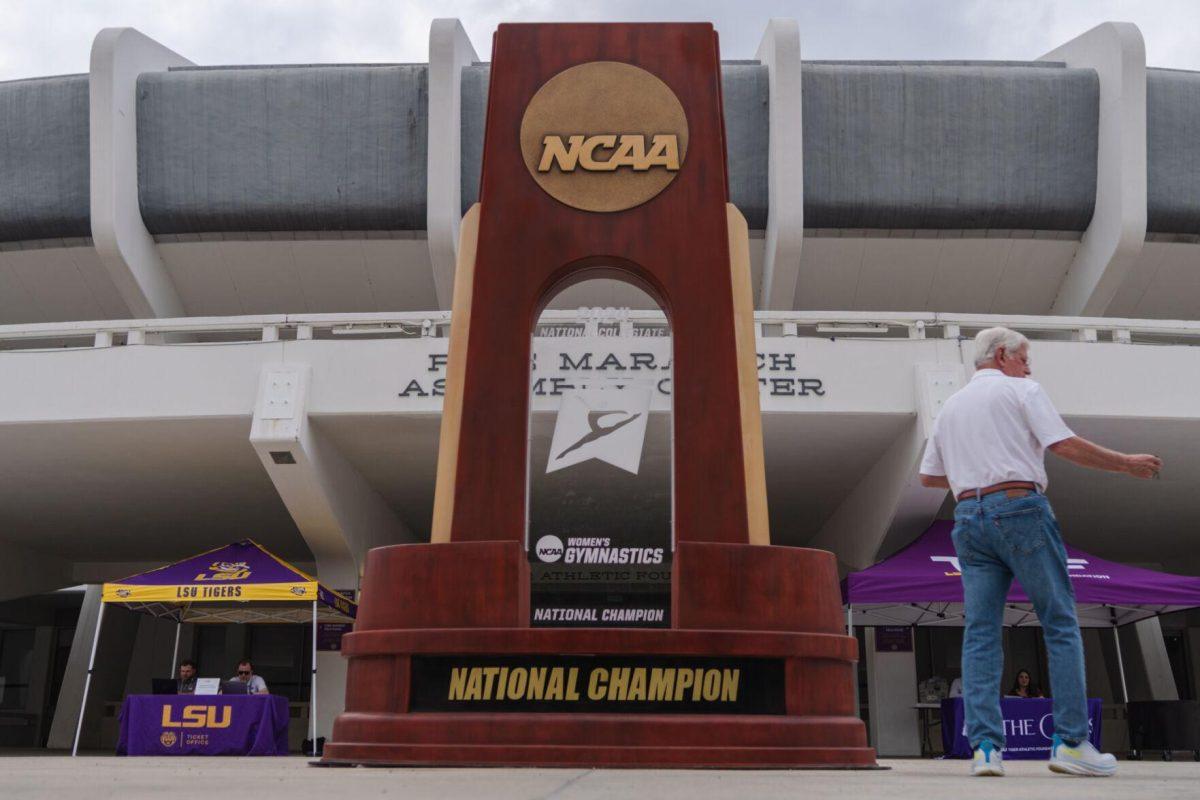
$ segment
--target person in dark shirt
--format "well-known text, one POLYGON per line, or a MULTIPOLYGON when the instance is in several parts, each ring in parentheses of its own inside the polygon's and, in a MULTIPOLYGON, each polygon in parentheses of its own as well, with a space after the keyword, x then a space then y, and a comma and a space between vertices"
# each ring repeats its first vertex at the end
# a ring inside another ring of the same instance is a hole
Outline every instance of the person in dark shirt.
POLYGON ((191 694, 195 693, 197 669, 194 661, 186 659, 179 663, 179 678, 177 682, 177 692, 180 694, 191 694))

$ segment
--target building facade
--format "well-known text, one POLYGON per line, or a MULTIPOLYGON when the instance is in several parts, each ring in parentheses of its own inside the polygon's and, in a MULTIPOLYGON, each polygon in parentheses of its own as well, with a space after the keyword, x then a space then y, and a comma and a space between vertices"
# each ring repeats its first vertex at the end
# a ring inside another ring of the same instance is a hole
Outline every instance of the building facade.
MULTIPOLYGON (((98 583, 249 536, 340 589, 355 589, 368 548, 428 539, 459 219, 478 196, 489 67, 456 20, 433 23, 427 65, 202 66, 129 28, 98 33, 88 74, 0 83, 0 574, 0 745, 66 747, 73 732, 98 605, 98 583), (284 397, 269 388, 277 376, 295 379, 284 397)), ((725 62, 722 72, 731 197, 750 225, 772 543, 832 549, 844 570, 863 568, 900 549, 951 507, 945 493, 919 487, 916 468, 939 403, 970 375, 974 331, 1009 324, 1033 338, 1035 373, 1077 433, 1121 449, 1158 453, 1167 462, 1162 481, 1138 483, 1050 463, 1050 494, 1073 544, 1110 559, 1200 575, 1200 459, 1200 355, 1200 73, 1150 68, 1137 27, 1109 22, 1027 62, 805 62, 802 32, 793 21, 770 21, 754 60, 725 62)), ((650 426, 642 459, 643 505, 630 504, 625 483, 595 474, 573 486, 611 526, 669 514, 670 337, 662 311, 632 285, 592 280, 561 292, 535 330, 533 440, 548 439, 563 393, 579 381, 633 380, 651 387, 650 426)), ((918 631, 913 653, 876 652, 873 637, 862 633, 862 704, 881 755, 917 753, 916 684, 958 669, 954 631, 918 631)), ((174 631, 171 623, 114 614, 106 620, 83 742, 99 747, 114 730, 113 704, 167 671, 174 631)), ((1135 699, 1200 696, 1200 617, 1180 614, 1137 624, 1121 649, 1135 699)), ((304 631, 246 627, 185 630, 182 647, 217 675, 248 654, 305 715, 304 631)), ((1120 717, 1114 645, 1089 632, 1089 687, 1120 717)), ((1045 670, 1037 635, 1018 630, 1010 638, 1010 665, 1045 670)), ((323 699, 340 697, 345 675, 339 653, 325 652, 317 675, 323 699)), ((560 507, 555 497, 531 507, 531 527, 560 507)), ((322 736, 341 706, 335 699, 320 708, 322 736)))

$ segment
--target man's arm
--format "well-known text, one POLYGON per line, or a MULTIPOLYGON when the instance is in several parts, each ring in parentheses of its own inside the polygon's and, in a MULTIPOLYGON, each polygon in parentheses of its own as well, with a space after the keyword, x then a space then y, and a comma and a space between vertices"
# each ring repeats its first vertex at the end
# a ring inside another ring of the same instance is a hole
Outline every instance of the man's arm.
POLYGON ((946 473, 938 444, 938 434, 939 428, 937 420, 929 437, 919 469, 919 474, 921 485, 928 488, 936 488, 949 489, 950 485, 946 473))
POLYGON ((1148 454, 1125 454, 1105 448, 1081 437, 1073 436, 1050 445, 1049 449, 1057 456, 1083 467, 1101 470, 1126 473, 1139 478, 1149 478, 1157 476, 1162 467, 1162 461, 1158 457, 1148 454))

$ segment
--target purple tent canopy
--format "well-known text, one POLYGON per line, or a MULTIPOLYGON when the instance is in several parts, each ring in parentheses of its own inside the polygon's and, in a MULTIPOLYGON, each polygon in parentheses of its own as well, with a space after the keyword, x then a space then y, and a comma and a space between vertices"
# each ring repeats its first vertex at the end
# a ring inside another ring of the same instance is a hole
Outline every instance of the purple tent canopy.
MULTIPOLYGON (((939 521, 930 526, 916 541, 886 560, 864 570, 849 574, 842 582, 843 602, 852 607, 854 625, 962 625, 963 592, 958 562, 951 539, 952 521, 939 521)), ((1149 617, 1200 606, 1200 578, 1170 574, 1114 563, 1091 555, 1067 545, 1068 563, 1076 598, 1081 627, 1107 627, 1134 622, 1149 617)), ((1030 602, 1015 580, 1008 597, 1005 624, 1014 626, 1038 624, 1030 602)))

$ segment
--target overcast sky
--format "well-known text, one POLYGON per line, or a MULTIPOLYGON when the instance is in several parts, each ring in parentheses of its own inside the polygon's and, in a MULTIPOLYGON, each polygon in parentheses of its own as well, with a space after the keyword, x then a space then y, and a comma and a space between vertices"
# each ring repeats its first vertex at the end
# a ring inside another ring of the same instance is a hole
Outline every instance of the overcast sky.
POLYGON ((0 0, 0 80, 87 72, 91 39, 104 26, 132 26, 199 64, 427 62, 428 27, 433 17, 460 17, 482 59, 490 59, 490 36, 499 21, 619 21, 709 20, 716 23, 724 59, 751 58, 769 17, 793 17, 800 21, 803 57, 810 59, 1032 59, 1101 22, 1116 19, 1136 23, 1144 35, 1149 65, 1200 70, 1200 0, 1059 0, 737 0, 733 2, 627 0, 210 0, 0 0))

